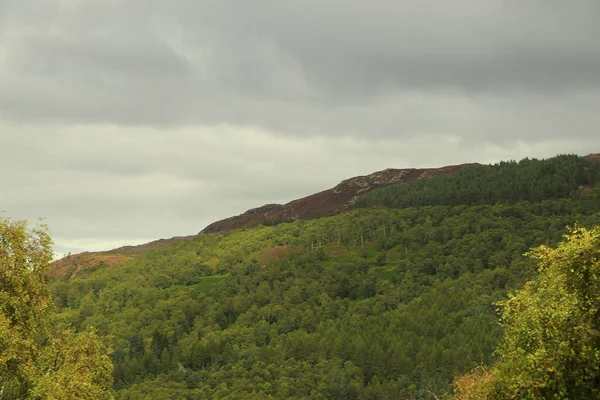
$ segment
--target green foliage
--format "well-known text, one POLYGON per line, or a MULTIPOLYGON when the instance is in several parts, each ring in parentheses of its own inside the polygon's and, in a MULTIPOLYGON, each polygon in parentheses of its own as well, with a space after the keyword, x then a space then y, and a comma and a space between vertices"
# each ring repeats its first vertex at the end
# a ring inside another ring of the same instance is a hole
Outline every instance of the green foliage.
POLYGON ((94 327, 100 335, 112 338, 115 387, 119 399, 171 398, 200 399, 331 398, 348 399, 393 398, 432 398, 432 394, 450 393, 454 375, 494 361, 493 351, 503 334, 492 303, 505 299, 508 291, 515 290, 535 276, 535 262, 522 256, 531 247, 559 241, 567 225, 577 223, 588 226, 600 224, 600 191, 596 188, 584 194, 535 202, 521 201, 508 204, 413 207, 404 209, 362 208, 333 217, 203 236, 142 255, 119 266, 101 270, 74 281, 57 280, 51 285, 62 319, 80 331, 94 327), (194 269, 189 277, 179 272, 190 265, 209 266, 194 269), (274 249, 285 256, 273 258, 274 249))
POLYGON ((15 222, 0 217, 0 399, 102 399, 111 397, 112 367, 104 346, 95 335, 84 333, 77 336, 68 331, 52 332, 50 328, 53 306, 46 280, 46 273, 52 258, 52 241, 45 226, 30 230, 24 221, 15 222))
POLYGON ((600 171, 599 166, 575 155, 562 155, 547 160, 525 159, 518 162, 503 162, 493 165, 483 165, 465 169, 453 174, 439 176, 433 179, 425 179, 407 184, 400 184, 380 189, 367 194, 356 201, 353 207, 362 208, 377 205, 399 208, 430 205, 459 205, 494 204, 498 202, 511 203, 522 200, 535 202, 547 199, 568 197, 572 193, 579 190, 581 186, 593 186, 598 179, 600 171))
POLYGON ((111 360, 106 354, 107 348, 94 333, 86 332, 76 335, 72 331, 59 331, 52 337, 51 342, 43 351, 38 361, 38 367, 39 373, 35 380, 35 386, 32 394, 33 398, 69 400, 84 400, 107 399, 112 398, 113 366, 111 360))
POLYGON ((466 388, 459 387, 459 398, 495 398, 499 399, 518 398, 541 399, 591 399, 600 397, 600 227, 590 230, 576 228, 555 249, 543 245, 530 253, 540 264, 540 273, 538 277, 501 304, 503 311, 504 336, 498 351, 500 358, 485 381, 466 388), (471 395, 474 390, 480 391, 477 397, 471 395))
POLYGON ((0 386, 5 396, 16 397, 24 396, 31 385, 31 378, 35 372, 35 360, 39 355, 40 347, 52 309, 49 300, 49 293, 45 280, 45 274, 52 257, 52 242, 44 226, 30 231, 24 221, 15 222, 0 217, 0 386))

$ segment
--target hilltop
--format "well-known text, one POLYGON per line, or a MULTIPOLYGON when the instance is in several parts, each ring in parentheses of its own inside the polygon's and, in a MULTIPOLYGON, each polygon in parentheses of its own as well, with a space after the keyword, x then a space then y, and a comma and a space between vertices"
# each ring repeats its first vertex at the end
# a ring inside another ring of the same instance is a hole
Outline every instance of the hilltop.
POLYGON ((479 165, 475 163, 454 165, 437 168, 431 168, 417 169, 413 168, 403 169, 387 169, 364 176, 359 176, 344 180, 335 187, 300 199, 294 200, 284 205, 276 204, 269 204, 249 210, 240 215, 214 222, 201 231, 201 233, 213 233, 242 228, 250 228, 262 225, 275 225, 282 222, 288 222, 300 219, 310 219, 333 215, 346 211, 351 204, 361 196, 380 188, 392 185, 406 183, 441 175, 454 173, 463 169, 479 165))
MULTIPOLYGON (((212 234, 242 228, 250 228, 262 225, 275 225, 279 223, 329 216, 347 211, 350 205, 358 198, 377 189, 392 185, 406 183, 446 174, 451 174, 464 169, 479 165, 475 163, 469 163, 438 168, 426 168, 388 169, 363 176, 358 176, 344 180, 334 187, 306 197, 292 201, 284 205, 276 204, 269 204, 249 210, 242 214, 212 223, 202 230, 199 234, 212 234)), ((101 267, 111 267, 131 259, 150 250, 166 247, 174 242, 193 239, 196 235, 189 236, 179 236, 168 239, 162 239, 135 246, 124 246, 113 250, 97 252, 85 252, 67 256, 54 262, 50 276, 70 276, 72 280, 83 271, 90 270, 101 267)))
MULTIPOLYGON (((294 200, 284 205, 278 204, 268 204, 248 210, 242 214, 214 222, 203 229, 199 234, 209 234, 256 227, 261 225, 270 226, 285 222, 311 219, 334 215, 345 212, 355 205, 357 200, 379 189, 412 182, 417 182, 440 176, 446 176, 475 167, 482 167, 480 163, 467 163, 436 168, 416 168, 396 169, 390 168, 363 176, 358 176, 344 180, 334 187, 303 198, 294 200)), ((72 280, 83 271, 120 264, 150 250, 167 247, 175 242, 193 239, 196 235, 178 236, 168 239, 162 239, 135 246, 124 246, 113 250, 98 252, 85 252, 67 256, 54 262, 50 276, 70 276, 72 280)), ((593 153, 581 158, 593 163, 600 163, 600 153, 593 153)))

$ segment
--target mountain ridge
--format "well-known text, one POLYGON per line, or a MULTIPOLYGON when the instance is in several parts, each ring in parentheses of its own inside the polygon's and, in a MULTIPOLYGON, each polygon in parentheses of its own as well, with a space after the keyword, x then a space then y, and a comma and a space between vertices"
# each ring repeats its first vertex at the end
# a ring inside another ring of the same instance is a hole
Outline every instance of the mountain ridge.
POLYGON ((189 240, 199 235, 212 234, 243 228, 251 228, 261 225, 272 225, 284 222, 290 222, 297 219, 309 219, 333 215, 345 211, 352 202, 362 195, 382 187, 456 172, 462 169, 479 165, 478 163, 468 163, 435 168, 413 168, 397 169, 389 168, 366 175, 352 177, 342 181, 332 188, 283 204, 266 204, 262 206, 250 209, 241 214, 213 222, 206 227, 196 235, 176 236, 169 239, 160 239, 139 245, 125 246, 105 251, 95 252, 84 252, 66 256, 53 262, 49 276, 68 276, 73 279, 85 271, 101 267, 111 267, 129 260, 138 255, 143 254, 150 250, 166 247, 175 242, 185 240, 189 240))
MULTIPOLYGON (((400 183, 407 183, 413 181, 456 172, 466 168, 483 165, 478 163, 464 163, 435 168, 412 168, 396 169, 390 168, 375 172, 368 175, 352 177, 344 180, 334 187, 284 204, 266 204, 262 206, 250 209, 241 214, 213 222, 203 229, 200 233, 216 233, 235 229, 255 227, 259 225, 271 225, 283 222, 290 222, 297 219, 306 219, 323 217, 346 211, 350 205, 359 197, 376 189, 400 183)), ((600 153, 592 153, 582 157, 591 162, 600 162, 600 153)))
MULTIPOLYGON (((334 215, 347 211, 349 206, 358 198, 377 189, 401 183, 405 183, 447 174, 452 174, 464 169, 479 166, 479 163, 465 163, 435 168, 413 168, 397 169, 389 168, 366 175, 349 178, 342 181, 332 188, 283 204, 266 204, 262 206, 250 209, 239 215, 227 218, 211 223, 196 235, 182 236, 176 236, 169 239, 160 239, 139 245, 125 246, 110 250, 98 252, 84 252, 64 257, 54 262, 49 274, 53 276, 69 275, 71 280, 86 270, 104 266, 110 267, 119 264, 150 250, 166 247, 177 241, 190 240, 199 235, 212 234, 238 229, 247 229, 262 225, 274 225, 299 219, 304 220, 334 215)), ((600 162, 600 153, 592 153, 582 157, 592 162, 600 162)))
POLYGON ((416 168, 396 169, 390 168, 372 173, 368 175, 352 177, 344 180, 334 187, 284 204, 267 204, 247 211, 239 215, 214 222, 203 229, 200 233, 214 233, 242 228, 251 228, 262 224, 269 225, 301 219, 317 218, 332 215, 346 211, 350 204, 362 195, 379 188, 395 184, 408 182, 456 172, 465 168, 481 165, 477 163, 464 163, 466 164, 451 165, 438 168, 416 168))

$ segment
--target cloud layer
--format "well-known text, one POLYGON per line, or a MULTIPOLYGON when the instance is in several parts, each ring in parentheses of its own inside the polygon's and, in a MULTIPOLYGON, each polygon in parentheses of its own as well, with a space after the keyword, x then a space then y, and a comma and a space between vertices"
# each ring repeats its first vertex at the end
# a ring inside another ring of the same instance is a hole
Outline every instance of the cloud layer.
POLYGON ((434 166, 471 161, 488 162, 528 156, 597 152, 600 96, 599 2, 591 0, 573 2, 497 0, 419 1, 242 1, 42 0, 18 1, 0 0, 0 167, 3 184, 0 209, 15 217, 47 216, 57 239, 57 251, 100 248, 181 234, 195 233, 212 221, 267 202, 284 202, 334 185, 343 178, 388 167, 434 166))

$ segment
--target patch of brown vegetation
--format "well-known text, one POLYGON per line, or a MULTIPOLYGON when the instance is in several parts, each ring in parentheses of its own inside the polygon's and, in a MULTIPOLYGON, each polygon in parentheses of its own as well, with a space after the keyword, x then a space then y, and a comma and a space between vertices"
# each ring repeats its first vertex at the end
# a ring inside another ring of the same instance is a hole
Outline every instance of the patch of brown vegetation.
POLYGON ((596 163, 600 163, 600 153, 593 153, 586 156, 584 156, 584 158, 591 162, 596 163))
POLYGON ((435 168, 415 169, 388 169, 368 175, 351 178, 343 181, 335 187, 291 202, 284 205, 270 204, 249 210, 243 214, 212 223, 200 233, 213 233, 241 228, 251 228, 260 225, 273 225, 283 222, 289 222, 298 219, 309 219, 333 215, 347 211, 348 207, 359 197, 376 189, 395 184, 399 184, 455 172, 480 164, 472 163, 435 168))
POLYGON ((293 254, 297 253, 298 249, 293 248, 286 246, 279 246, 267 250, 257 256, 257 260, 260 265, 267 265, 279 262, 284 260, 288 258, 293 254))
POLYGON ((455 390, 454 400, 486 399, 493 393, 493 389, 496 382, 494 376, 488 370, 478 367, 466 374, 455 378, 455 390))
POLYGON ((100 252, 85 252, 65 257, 52 263, 51 267, 48 273, 49 276, 61 276, 70 275, 69 279, 72 280, 79 274, 86 270, 104 266, 109 267, 122 263, 136 256, 151 250, 166 247, 177 241, 185 240, 189 240, 195 237, 195 236, 179 236, 168 239, 161 239, 144 244, 132 246, 125 246, 112 250, 100 252))
POLYGON ((48 276, 62 276, 69 275, 69 279, 71 280, 84 271, 100 267, 111 267, 115 265, 123 263, 133 258, 132 256, 119 254, 84 252, 79 254, 68 256, 54 262, 49 272, 48 276))
POLYGON ((208 265, 212 267, 216 267, 217 266, 219 262, 219 258, 215 256, 211 258, 205 263, 208 265))

